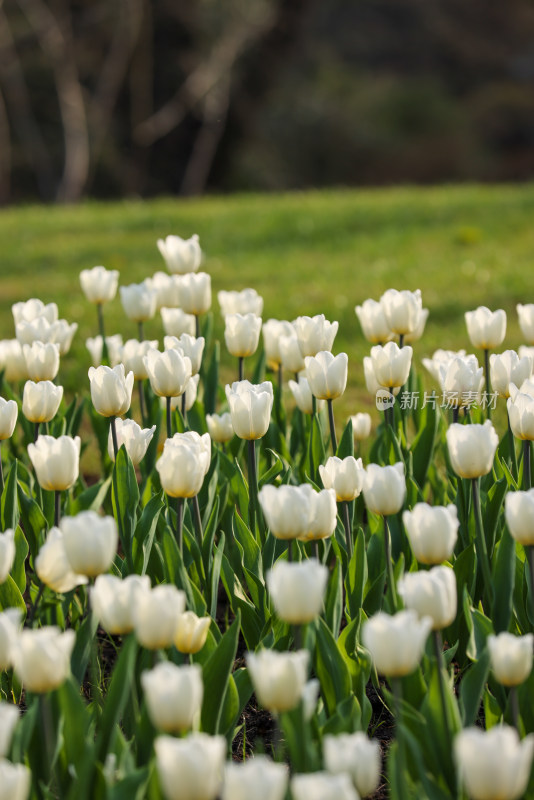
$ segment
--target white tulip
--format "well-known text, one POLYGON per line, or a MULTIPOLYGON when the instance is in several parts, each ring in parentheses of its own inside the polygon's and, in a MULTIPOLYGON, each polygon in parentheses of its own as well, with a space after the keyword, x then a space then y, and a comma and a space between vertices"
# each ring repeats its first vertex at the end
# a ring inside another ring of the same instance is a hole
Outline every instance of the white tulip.
POLYGON ((149 716, 152 723, 158 729, 167 733, 176 733, 188 730, 199 720, 204 691, 201 666, 197 664, 178 666, 170 662, 161 662, 151 670, 143 672, 141 676, 141 683, 146 701, 149 716))
POLYGON ((57 375, 59 368, 60 359, 59 352, 59 345, 56 343, 43 343, 35 341, 30 345, 23 345, 23 351, 29 378, 33 381, 53 381, 57 375))
POLYGON ((14 529, 7 529, 2 533, 0 533, 0 585, 5 582, 13 566, 16 553, 16 549, 14 539, 14 529))
POLYGON ((212 440, 219 443, 225 443, 231 440, 234 435, 231 416, 229 412, 227 412, 221 415, 213 414, 214 415, 206 414, 206 421, 209 434, 212 440))
POLYGON ((334 357, 330 351, 320 351, 314 356, 305 357, 306 374, 312 394, 319 399, 332 400, 341 396, 344 392, 346 387, 348 371, 348 357, 346 353, 341 353, 334 357))
POLYGON ((456 577, 453 569, 445 566, 437 566, 427 571, 406 573, 398 582, 397 588, 399 593, 402 597, 406 608, 415 610, 420 619, 426 616, 431 617, 433 630, 440 630, 451 624, 456 617, 457 609, 457 596, 456 577))
POLYGON ((507 493, 505 497, 505 517, 508 528, 512 537, 518 542, 524 546, 534 545, 534 488, 526 491, 517 491, 507 493))
POLYGON ((326 770, 332 773, 348 773, 351 777, 354 785, 362 797, 369 795, 376 791, 380 782, 381 764, 381 754, 380 745, 377 739, 369 739, 366 733, 359 731, 351 734, 346 733, 335 735, 327 734, 323 739, 323 751, 326 770))
MULTIPOLYGON (((105 340, 111 365, 115 366, 121 362, 122 358, 123 340, 121 334, 116 334, 111 336, 106 336, 105 340)), ((87 338, 85 344, 91 358, 92 366, 95 368, 102 364, 103 354, 103 340, 101 335, 87 338)))
POLYGON ((465 318, 468 335, 474 347, 485 349, 493 349, 501 345, 506 335, 506 312, 501 309, 494 312, 484 306, 480 306, 475 311, 465 312, 465 318))
POLYGON ((512 350, 508 350, 499 355, 493 353, 490 357, 490 376, 492 389, 504 398, 508 398, 510 395, 509 385, 512 383, 519 386, 532 375, 533 359, 529 356, 525 356, 520 359, 516 352, 512 350))
POLYGON ((75 631, 71 629, 62 632, 56 626, 46 626, 36 629, 25 629, 18 635, 14 649, 14 670, 27 692, 44 693, 57 688, 63 684, 70 674, 70 660, 76 637, 75 631))
POLYGON ((0 371, 3 371, 5 379, 9 382, 17 382, 28 378, 26 363, 20 342, 16 339, 10 340, 0 340, 0 371))
POLYGON ((28 767, 22 764, 14 764, 6 759, 0 759, 0 800, 27 800, 30 794, 31 786, 31 773, 28 767))
POLYGON ((31 422, 35 423, 48 422, 52 420, 58 411, 63 395, 63 387, 56 385, 50 381, 41 381, 37 383, 29 380, 25 383, 23 394, 22 410, 25 417, 31 422))
POLYGON ((163 649, 171 646, 174 639, 179 618, 185 608, 185 593, 170 584, 160 584, 148 591, 143 591, 138 594, 137 602, 132 611, 136 637, 142 646, 151 650, 163 649))
MULTIPOLYGON (((290 379, 288 384, 297 406, 302 413, 309 414, 313 413, 313 395, 307 378, 299 375, 298 383, 290 379)), ((318 399, 316 403, 316 410, 319 411, 324 407, 324 400, 318 399)))
POLYGON ((57 438, 51 436, 39 435, 36 442, 28 445, 28 454, 36 473, 37 479, 41 487, 48 491, 63 491, 71 487, 78 480, 81 443, 80 437, 61 436, 57 438))
POLYGON ((393 289, 389 289, 381 296, 380 303, 387 323, 390 330, 394 333, 401 335, 412 333, 415 331, 420 323, 420 317, 422 313, 422 302, 420 289, 413 292, 407 290, 399 291, 393 289))
POLYGON ((381 303, 372 299, 368 299, 363 302, 362 306, 356 305, 355 312, 358 317, 364 337, 370 342, 374 344, 382 344, 388 341, 392 338, 392 333, 385 316, 381 303))
POLYGON ((415 670, 420 661, 428 634, 432 627, 432 619, 428 616, 420 619, 414 610, 405 610, 391 616, 383 612, 377 613, 364 623, 362 634, 362 642, 371 655, 374 664, 379 674, 391 677, 400 677, 409 674, 415 670))
POLYGON ((413 554, 419 563, 428 564, 439 564, 451 558, 457 538, 459 525, 456 506, 452 504, 445 506, 431 506, 426 503, 417 503, 412 510, 404 510, 403 515, 403 521, 413 554))
POLYGON ((96 266, 91 269, 82 270, 80 274, 80 281, 81 287, 88 301, 95 304, 101 304, 113 300, 117 291, 119 276, 119 270, 108 270, 102 266, 96 266))
POLYGON ((100 574, 96 579, 94 585, 91 589, 91 605, 94 613, 102 626, 110 635, 126 635, 134 629, 134 609, 140 601, 140 595, 150 591, 150 578, 146 575, 142 576, 131 574, 122 579, 117 576, 109 574, 100 574))
POLYGON ((185 312, 182 308, 162 307, 161 312, 162 321, 165 334, 180 337, 184 332, 194 337, 196 329, 196 323, 194 315, 185 312))
POLYGON ((334 489, 336 493, 336 500, 339 502, 350 502, 360 495, 363 488, 365 476, 365 472, 361 458, 355 459, 352 455, 342 459, 335 456, 329 458, 324 466, 319 464, 319 473, 325 489, 334 489))
POLYGON ((450 425, 446 433, 449 455, 453 469, 461 478, 476 478, 489 473, 492 468, 495 454, 499 441, 498 436, 491 422, 487 419, 484 424, 476 424, 464 425, 456 423, 450 425))
POLYGON ((211 279, 209 274, 203 272, 195 273, 190 272, 186 274, 178 276, 177 280, 179 303, 180 307, 188 314, 200 315, 208 311, 211 305, 211 279))
POLYGON ((530 675, 533 663, 533 652, 534 636, 530 633, 523 636, 517 636, 505 631, 496 635, 489 635, 487 641, 491 663, 491 668, 497 680, 505 686, 516 686, 524 682, 530 675))
POLYGON ((367 466, 363 486, 364 499, 368 509, 374 513, 382 515, 391 515, 397 513, 402 507, 406 493, 404 465, 401 461, 394 465, 382 466, 372 463, 367 466))
POLYGON ((266 579, 267 586, 276 612, 280 619, 291 624, 300 625, 311 621, 319 615, 323 607, 325 590, 328 580, 328 569, 314 558, 310 558, 300 562, 278 561, 267 574, 266 579))
POLYGON ((369 437, 371 433, 372 423, 370 414, 363 412, 359 412, 351 417, 353 429, 353 434, 355 441, 363 441, 369 437))
POLYGON ((330 322, 326 319, 324 314, 320 314, 313 317, 305 316, 301 316, 292 322, 295 330, 301 352, 303 357, 310 356, 314 356, 321 351, 331 351, 339 325, 338 321, 330 322))
POLYGON ((349 775, 345 773, 337 774, 333 774, 326 772, 315 772, 311 773, 294 775, 291 780, 291 789, 293 800, 338 800, 359 800, 359 795, 352 785, 349 775))
POLYGON ((225 316, 225 331, 224 333, 226 346, 230 355, 240 358, 248 357, 254 354, 258 346, 262 323, 262 319, 253 314, 233 314, 225 316))
MULTIPOLYGON (((126 450, 134 466, 136 466, 141 462, 145 455, 156 430, 156 424, 150 428, 142 429, 134 420, 128 419, 121 420, 120 418, 115 421, 118 449, 124 444, 126 450)), ((111 428, 108 437, 108 454, 111 460, 115 462, 115 456, 111 428)))
POLYGON ((251 384, 248 380, 235 382, 231 385, 226 385, 225 390, 235 434, 240 438, 248 440, 258 439, 264 436, 269 427, 273 401, 273 392, 272 383, 268 381, 260 384, 251 384))
POLYGON ((184 738, 180 739, 169 736, 158 736, 154 743, 157 773, 166 800, 215 800, 221 788, 227 743, 223 736, 210 736, 205 733, 194 733, 184 738))
POLYGON ((526 342, 530 345, 534 345, 534 304, 517 304, 516 308, 518 315, 519 325, 526 342))
POLYGON ((309 653, 305 649, 294 652, 282 652, 265 649, 254 653, 247 653, 246 661, 250 676, 257 698, 261 705, 271 712, 279 712, 291 710, 299 704, 306 681, 309 653))
POLYGON ((159 250, 164 259, 169 272, 175 274, 183 274, 197 271, 202 261, 202 252, 199 243, 199 236, 195 234, 189 239, 184 239, 175 235, 169 235, 163 240, 158 238, 157 245, 159 250))
POLYGON ((14 657, 14 650, 20 633, 22 613, 19 608, 9 608, 0 613, 0 670, 7 670, 12 666, 14 657))
POLYGON ((20 718, 20 711, 17 705, 9 702, 0 702, 0 759, 5 758, 9 751, 14 730, 20 718))
POLYGON ((256 290, 251 288, 247 288, 241 291, 219 291, 217 296, 220 307, 221 313, 224 317, 230 314, 243 314, 252 313, 259 317, 262 316, 264 302, 262 297, 258 294, 256 290))
POLYGON ((22 321, 30 322, 39 317, 44 317, 51 325, 58 320, 58 308, 56 303, 50 303, 46 305, 39 299, 33 298, 23 302, 19 302, 12 305, 12 310, 15 326, 22 321))
POLYGON ((83 511, 74 516, 64 516, 60 523, 60 528, 63 535, 64 545, 68 560, 74 572, 91 577, 95 577, 109 569, 116 554, 118 541, 118 529, 114 518, 110 516, 101 516, 93 511, 83 511))
POLYGON ((156 304, 157 296, 156 292, 152 290, 144 283, 134 284, 119 287, 121 302, 126 316, 131 320, 137 322, 144 322, 154 317, 156 310, 156 304))
POLYGON ((227 762, 225 769, 224 787, 222 793, 222 800, 250 800, 253 796, 255 800, 284 800, 289 778, 288 768, 285 764, 271 761, 266 755, 258 755, 243 762, 227 762))
POLYGON ((102 365, 96 368, 91 367, 88 372, 89 377, 92 403, 96 411, 104 417, 115 417, 124 415, 130 408, 134 379, 133 372, 126 373, 122 363, 112 368, 102 365))
POLYGON ((45 542, 41 547, 35 561, 35 570, 40 580, 54 591, 60 593, 67 593, 79 585, 87 584, 88 579, 84 574, 75 574, 68 559, 61 530, 53 526, 49 531, 45 542))

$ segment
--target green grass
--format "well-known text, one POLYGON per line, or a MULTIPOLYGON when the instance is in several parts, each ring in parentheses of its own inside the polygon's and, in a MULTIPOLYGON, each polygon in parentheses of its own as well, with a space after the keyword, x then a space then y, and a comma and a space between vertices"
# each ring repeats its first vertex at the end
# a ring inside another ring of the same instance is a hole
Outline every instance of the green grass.
MULTIPOLYGON (((521 342, 515 309, 516 302, 534 302, 534 185, 517 186, 474 186, 319 192, 285 195, 253 195, 186 200, 164 199, 148 202, 88 203, 78 207, 30 207, 6 209, 0 213, 2 252, 0 307, 0 339, 14 336, 10 305, 31 296, 58 303, 61 317, 80 323, 74 346, 59 374, 69 388, 84 384, 89 358, 84 346, 85 337, 96 334, 96 311, 86 301, 79 287, 79 271, 97 264, 120 270, 122 283, 137 282, 165 267, 156 246, 156 239, 172 232, 186 237, 197 232, 206 257, 204 268, 212 277, 216 332, 223 337, 215 292, 221 289, 256 288, 265 298, 264 320, 270 317, 293 319, 297 315, 324 312, 329 319, 339 319, 340 328, 333 352, 349 352, 349 388, 340 410, 349 414, 372 404, 363 387, 362 357, 368 353, 353 307, 369 297, 377 299, 386 288, 420 288, 430 315, 424 339, 416 345, 416 361, 439 346, 450 348, 469 347, 463 313, 482 304, 508 312, 506 347, 516 348, 521 342)), ((118 299, 106 308, 107 332, 120 332, 127 338, 136 335, 135 326, 126 319, 118 299)), ((145 326, 149 337, 162 339, 161 320, 157 318, 145 326)), ((223 375, 230 377, 230 357, 222 355, 229 369, 223 375)))

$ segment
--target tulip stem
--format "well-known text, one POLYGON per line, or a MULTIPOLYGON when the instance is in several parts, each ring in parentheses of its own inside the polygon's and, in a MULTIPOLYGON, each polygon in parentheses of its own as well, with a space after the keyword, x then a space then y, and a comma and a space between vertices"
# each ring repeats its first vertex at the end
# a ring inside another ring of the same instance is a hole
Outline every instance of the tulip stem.
POLYGON ((1 452, 1 440, 0 443, 0 499, 2 495, 4 490, 4 484, 5 486, 4 480, 3 469, 2 465, 1 452))
POLYGON ((197 533, 199 548, 202 549, 203 537, 203 530, 199 504, 198 495, 193 496, 193 504, 195 521, 195 525, 197 533))
POLYGON ((400 335, 399 333, 399 349, 402 349, 404 345, 404 341, 405 335, 401 333, 400 335))
POLYGON ((244 357, 240 356, 238 358, 238 381, 243 381, 244 379, 244 357))
POLYGON ((347 501, 343 501, 341 504, 343 512, 343 520, 345 531, 347 550, 349 562, 351 561, 352 557, 353 550, 352 537, 352 533, 350 521, 349 504, 347 501))
POLYGON ((288 561, 289 563, 293 562, 293 539, 290 538, 288 541, 288 561))
POLYGON ((509 415, 507 412, 508 434, 509 451, 510 459, 510 464, 513 477, 517 480, 518 476, 517 458, 516 454, 515 445, 515 439, 511 428, 509 415))
POLYGON ((61 491, 57 489, 54 493, 54 526, 57 527, 59 526, 61 514, 61 491))
POLYGON ((139 396, 140 412, 143 424, 145 424, 146 416, 146 412, 145 401, 144 396, 143 383, 142 379, 138 379, 138 392, 139 396))
POLYGON ((445 674, 444 676, 445 665, 443 655, 443 645, 441 635, 438 630, 433 630, 432 635, 438 671, 440 699, 442 710, 442 714, 447 742, 450 748, 452 742, 451 737, 449 721, 449 717, 446 700, 445 689, 445 674))
POLYGON ((38 422, 36 422, 34 426, 34 443, 37 441, 39 434, 40 423, 38 422))
POLYGON ((398 600, 397 596, 390 550, 390 536, 389 527, 386 514, 383 516, 384 526, 384 541, 386 565, 388 576, 388 591, 389 589, 391 607, 390 612, 393 613, 397 611, 398 605, 398 600))
POLYGON ((472 478, 472 485, 473 508, 475 517, 476 529, 476 546, 477 554, 481 564, 482 571, 485 588, 485 594, 488 607, 485 611, 489 612, 489 608, 492 604, 493 596, 492 579, 486 541, 484 531, 480 502, 479 485, 479 478, 472 478))
POLYGON ((172 439, 172 430, 171 397, 166 397, 166 419, 167 439, 172 439))
POLYGON ((113 415, 110 419, 110 423, 112 436, 113 449, 114 453, 115 463, 117 458, 119 449, 116 428, 116 419, 113 415))
POLYGON ((453 407, 452 412, 452 419, 453 423, 458 423, 459 417, 459 410, 460 410, 458 405, 457 405, 453 407))
POLYGON ((249 494, 249 526, 254 536, 255 535, 256 519, 256 507, 257 485, 256 454, 254 438, 253 439, 248 440, 248 472, 249 494))
POLYGON ((201 335, 200 323, 200 319, 198 314, 195 314, 195 338, 197 338, 198 339, 201 335))
POLYGON ((176 503, 175 507, 176 515, 176 539, 179 551, 181 556, 183 553, 183 525, 184 503, 184 498, 176 498, 176 503))
POLYGON ((527 545, 526 548, 527 556, 529 563, 530 574, 531 590, 532 616, 532 619, 534 619, 534 545, 527 545))
POLYGON ((333 407, 333 399, 327 399, 328 413, 329 418, 330 432, 333 454, 335 457, 337 450, 337 439, 336 435, 334 418, 333 407))
POLYGON ((523 490, 528 491, 531 487, 531 444, 530 440, 523 440, 523 490))
POLYGON ((143 342, 145 337, 144 336, 144 329, 143 322, 139 320, 138 325, 138 338, 139 342, 143 342))
POLYGON ((105 365, 109 364, 109 355, 105 333, 104 325, 103 304, 101 303, 97 303, 97 309, 98 325, 99 333, 101 337, 102 341, 102 350, 101 363, 105 365))
POLYGON ((490 400, 491 390, 490 378, 489 359, 489 349, 484 349, 485 371, 486 392, 487 408, 487 419, 491 419, 491 404, 490 400))
POLYGON ((183 394, 182 392, 181 401, 181 412, 184 423, 185 428, 187 429, 188 425, 187 420, 186 399, 186 393, 185 388, 183 394))
POLYGON ((518 698, 517 687, 515 686, 510 687, 509 700, 512 716, 513 723, 519 735, 521 738, 520 725, 519 702, 518 698))

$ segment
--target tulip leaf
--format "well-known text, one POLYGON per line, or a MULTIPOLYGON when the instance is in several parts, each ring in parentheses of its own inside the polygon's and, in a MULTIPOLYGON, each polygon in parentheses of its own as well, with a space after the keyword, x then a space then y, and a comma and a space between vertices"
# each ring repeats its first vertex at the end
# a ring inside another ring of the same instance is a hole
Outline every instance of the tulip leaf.
POLYGON ((75 515, 84 510, 91 510, 98 511, 105 502, 111 485, 111 476, 105 480, 94 484, 86 489, 70 501, 69 514, 75 515))
POLYGON ((239 695, 233 675, 230 674, 228 680, 227 687, 224 698, 218 727, 219 733, 226 736, 229 740, 228 742, 230 745, 234 734, 234 730, 240 715, 240 710, 239 695))
POLYGON ((72 673, 78 684, 82 684, 86 673, 94 643, 94 639, 98 626, 98 619, 94 613, 87 616, 77 630, 76 639, 71 658, 71 667, 72 673))
POLYGON ((492 612, 492 618, 496 634, 508 630, 512 612, 515 571, 515 543, 506 526, 497 547, 497 551, 494 563, 493 576, 495 597, 492 612))
MULTIPOLYGON (((201 715, 202 730, 213 735, 222 732, 220 725, 223 706, 236 653, 240 626, 240 612, 238 611, 235 619, 218 644, 216 649, 202 668, 203 674, 203 684, 210 690, 205 692, 201 715)), ((238 697, 234 684, 236 699, 238 697)), ((235 704, 238 710, 238 699, 235 704)))
POLYGON ((47 524, 46 520, 36 501, 27 495, 19 484, 18 489, 21 517, 21 524, 30 548, 33 559, 37 556, 40 546, 40 539, 41 531, 46 528, 47 524))
POLYGON ((20 514, 19 509, 17 486, 17 466, 19 462, 15 459, 8 473, 1 499, 1 512, 2 530, 11 529, 15 530, 18 524, 20 514))
POLYGON ((118 526, 122 544, 127 561, 130 562, 134 534, 137 523, 137 509, 139 502, 139 490, 134 467, 123 443, 119 450, 113 470, 112 493, 112 498, 114 513, 118 526))
POLYGON ((488 554, 491 560, 494 547, 495 533, 503 501, 508 487, 506 479, 503 477, 492 485, 487 494, 486 500, 483 504, 484 511, 483 514, 483 524, 487 545, 488 554))
POLYGON ((339 702, 345 699, 352 692, 352 685, 350 673, 333 636, 323 619, 317 618, 317 641, 315 653, 315 671, 321 685, 321 690, 329 714, 333 714, 339 702))
POLYGON ((411 451, 413 458, 413 478, 421 490, 424 487, 430 464, 432 460, 439 421, 439 413, 436 407, 429 401, 422 410, 422 417, 421 426, 411 446, 411 451))
POLYGON ((58 698, 62 720, 63 746, 67 762, 75 767, 77 774, 81 774, 85 759, 92 761, 92 744, 88 737, 91 719, 78 687, 70 678, 58 689, 58 698))
POLYGON ((343 432, 337 448, 336 455, 338 458, 343 459, 350 456, 354 457, 354 438, 352 420, 349 418, 343 432))
POLYGON ((145 800, 147 785, 150 778, 150 767, 146 766, 132 771, 126 776, 110 787, 107 787, 106 800, 145 800))
POLYGON ((135 570, 139 575, 144 575, 146 572, 154 540, 159 516, 164 506, 163 493, 161 492, 152 497, 146 505, 136 526, 132 548, 135 570))
POLYGON ((312 415, 311 426, 308 449, 308 455, 306 467, 306 473, 313 482, 317 483, 319 474, 318 471, 318 466, 324 463, 325 457, 324 437, 320 422, 317 414, 312 415))
POLYGON ((29 547, 22 530, 20 526, 17 525, 15 529, 15 544, 16 552, 11 574, 21 593, 24 594, 26 587, 26 568, 25 563, 29 551, 29 547))
POLYGON ((233 612, 237 615, 238 611, 241 613, 241 623, 242 633, 248 649, 254 651, 260 641, 263 626, 257 612, 256 608, 247 597, 227 557, 223 554, 221 576, 233 612))
POLYGON ((480 655, 478 661, 470 666, 463 677, 460 686, 460 704, 464 726, 472 725, 475 721, 479 712, 483 693, 490 666, 490 658, 488 650, 486 648, 480 655))
POLYGON ((352 620, 357 619, 363 602, 363 595, 368 576, 367 559, 365 548, 365 538, 363 529, 359 527, 355 542, 354 549, 351 560, 349 564, 345 579, 346 601, 346 605, 349 615, 352 620))
POLYGON ((324 617, 327 624, 335 639, 337 639, 341 622, 343 599, 343 582, 341 566, 339 561, 336 561, 335 567, 330 576, 326 592, 324 617))
POLYGON ((137 651, 137 643, 134 635, 130 634, 124 641, 112 674, 111 682, 106 696, 102 715, 97 728, 96 745, 96 758, 103 764, 108 753, 113 749, 115 737, 117 732, 117 726, 120 721, 125 705, 132 691, 134 683, 134 670, 137 651))
POLYGON ((225 544, 225 535, 222 533, 218 544, 215 551, 215 556, 212 563, 210 579, 210 616, 215 619, 216 616, 218 597, 218 591, 221 567, 225 544))
POLYGON ((220 344, 217 340, 214 344, 213 352, 207 370, 201 369, 203 380, 204 393, 203 398, 205 414, 213 414, 217 406, 217 398, 219 375, 220 349, 220 344))
POLYGON ((329 734, 338 735, 344 733, 351 733, 362 729, 361 720, 361 709, 358 701, 354 695, 351 695, 339 703, 334 714, 330 716, 321 730, 321 736, 329 734))
POLYGON ((212 568, 213 552, 214 541, 217 530, 217 525, 219 513, 219 497, 216 496, 209 519, 204 526, 204 533, 202 545, 202 559, 206 576, 209 576, 212 568))
POLYGON ((65 434, 72 437, 76 437, 79 433, 85 405, 86 401, 85 397, 81 398, 79 405, 78 402, 78 395, 75 395, 65 413, 64 419, 65 421, 65 434))
POLYGON ((260 476, 258 483, 258 489, 261 489, 264 485, 273 481, 284 469, 284 465, 281 458, 273 449, 267 448, 266 452, 272 455, 274 459, 274 461, 270 468, 260 476))
POLYGON ((0 583, 0 612, 11 607, 20 609, 23 613, 23 618, 26 614, 26 604, 18 587, 12 577, 9 574, 3 583, 0 583))

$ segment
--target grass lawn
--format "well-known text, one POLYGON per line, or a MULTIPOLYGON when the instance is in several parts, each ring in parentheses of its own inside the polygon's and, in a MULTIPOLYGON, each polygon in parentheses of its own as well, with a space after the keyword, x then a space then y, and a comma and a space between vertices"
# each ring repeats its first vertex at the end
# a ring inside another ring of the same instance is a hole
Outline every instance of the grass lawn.
MULTIPOLYGON (((347 351, 349 355, 349 388, 339 407, 340 417, 373 406, 364 389, 362 359, 369 352, 353 308, 368 297, 377 299, 386 288, 420 288, 430 314, 423 340, 416 345, 416 360, 438 348, 469 348, 463 313, 482 304, 508 311, 508 331, 504 347, 515 348, 522 342, 515 309, 516 302, 534 302, 534 185, 515 186, 468 186, 315 192, 281 195, 248 195, 187 200, 166 198, 147 202, 89 203, 76 207, 15 207, 0 212, 0 236, 3 243, 0 290, 0 338, 14 337, 10 306, 16 301, 33 297, 58 303, 61 316, 80 324, 73 348, 61 367, 60 378, 70 390, 87 384, 86 369, 90 363, 83 341, 96 333, 96 314, 81 292, 78 275, 82 269, 99 264, 121 271, 120 283, 138 282, 165 266, 156 247, 156 239, 174 233, 186 237, 198 232, 205 255, 204 269, 211 274, 216 331, 221 338, 223 330, 216 298, 217 290, 255 287, 265 298, 264 319, 321 313, 341 323, 333 352, 347 351)), ((136 327, 125 318, 118 298, 106 308, 107 333, 121 332, 125 338, 136 336, 136 327)), ((160 317, 146 324, 147 337, 163 339, 160 317)), ((233 378, 233 364, 225 352, 223 378, 233 378)))

